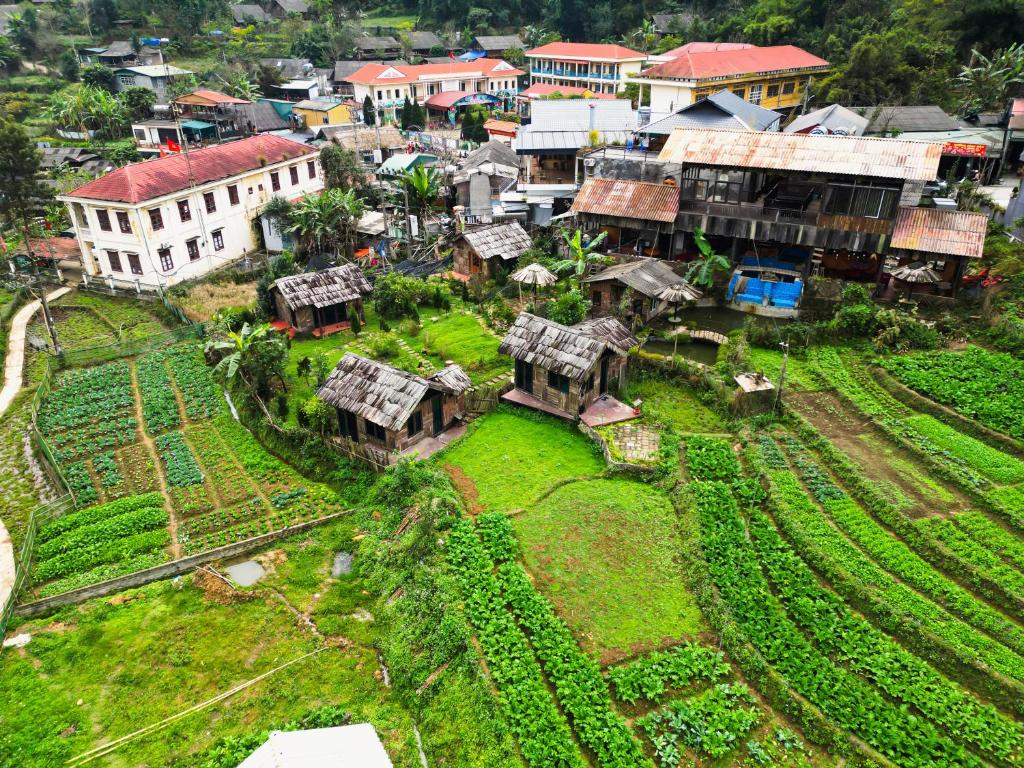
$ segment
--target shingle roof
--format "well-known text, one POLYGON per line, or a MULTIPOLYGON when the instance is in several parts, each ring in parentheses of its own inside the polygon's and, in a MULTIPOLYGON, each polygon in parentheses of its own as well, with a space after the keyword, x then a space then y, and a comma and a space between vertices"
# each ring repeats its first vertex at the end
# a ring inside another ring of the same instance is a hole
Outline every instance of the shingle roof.
POLYGON ((641 76, 656 79, 697 80, 746 74, 810 69, 815 70, 829 69, 829 62, 792 45, 764 47, 733 48, 710 51, 699 49, 678 50, 664 55, 677 57, 644 71, 641 76))
POLYGON ((462 368, 455 364, 451 364, 427 377, 427 381, 435 387, 452 394, 459 394, 469 389, 472 385, 472 381, 462 368))
POLYGON ((312 272, 283 277, 274 282, 273 287, 280 291, 283 298, 291 309, 310 306, 321 308, 343 302, 352 301, 371 292, 372 288, 362 271, 353 263, 312 272))
POLYGON ((293 13, 304 14, 308 12, 309 8, 309 4, 304 0, 273 0, 271 1, 288 13, 293 13))
POLYGON ((823 172, 852 176, 929 181, 937 176, 942 144, 889 138, 878 138, 769 132, 748 132, 720 130, 676 128, 659 155, 659 161, 699 165, 738 168, 753 168, 810 172, 823 172))
POLYGON ((929 208, 901 207, 898 213, 890 245, 894 249, 909 250, 932 254, 964 256, 972 258, 980 258, 983 252, 988 222, 987 214, 929 208))
POLYGON ((614 60, 646 59, 646 54, 615 44, 592 43, 552 42, 527 51, 526 56, 614 60))
POLYGON ((252 131, 259 133, 287 129, 288 125, 287 121, 278 114, 270 102, 255 102, 249 104, 237 105, 236 110, 245 116, 246 120, 253 125, 252 131))
POLYGON ((431 31, 423 31, 418 30, 408 33, 413 50, 428 50, 436 46, 445 47, 445 44, 437 34, 431 31))
POLYGON ((590 283, 616 280, 646 296, 653 298, 666 287, 684 282, 683 278, 677 274, 665 263, 656 259, 644 258, 639 260, 613 265, 599 273, 586 278, 584 282, 590 283))
POLYGON ((462 171, 478 167, 487 163, 493 163, 518 168, 519 160, 514 150, 502 141, 490 140, 468 154, 459 166, 462 171))
POLYGON ((641 133, 648 134, 669 135, 676 126, 751 130, 756 131, 766 130, 781 119, 782 114, 751 103, 741 98, 726 88, 695 103, 689 105, 662 119, 652 122, 640 129, 641 133))
POLYGON ((493 36, 476 36, 474 40, 480 49, 490 52, 495 52, 513 49, 524 49, 525 45, 517 35, 497 35, 493 36))
POLYGON ((497 257, 506 260, 514 260, 527 250, 532 247, 532 242, 528 234, 517 221, 502 223, 468 229, 460 235, 473 249, 479 257, 486 260, 497 257))
POLYGON ((348 411, 390 430, 400 430, 430 389, 448 392, 465 391, 452 388, 469 381, 457 366, 450 366, 429 379, 414 375, 388 365, 348 352, 342 358, 317 393, 320 398, 333 407, 348 411))
POLYGON ((591 337, 603 340, 616 351, 621 354, 627 354, 630 349, 639 345, 639 340, 631 333, 627 327, 614 318, 605 316, 584 320, 573 327, 591 337))
POLYGON ((187 156, 179 154, 128 165, 87 183, 68 193, 66 197, 130 203, 136 203, 184 190, 191 186, 190 175, 197 185, 230 177, 293 158, 315 154, 316 149, 270 134, 261 134, 233 142, 190 151, 187 156))
POLYGON ((271 18, 264 10, 261 6, 254 4, 239 4, 231 7, 231 13, 235 22, 240 23, 244 23, 248 21, 265 22, 269 21, 271 18))
POLYGON ((838 135, 849 135, 856 136, 863 135, 869 123, 868 119, 838 104, 833 104, 798 117, 784 128, 784 132, 793 133, 809 130, 819 125, 838 135))
POLYGON ((365 35, 355 39, 354 44, 359 50, 373 51, 400 48, 400 44, 394 37, 388 36, 375 36, 365 35))
POLYGON ((946 113, 938 105, 925 105, 921 106, 873 106, 852 108, 855 113, 868 119, 869 123, 865 130, 866 134, 943 131, 955 130, 960 127, 956 120, 946 113))
POLYGON ((99 57, 121 57, 134 55, 135 51, 130 41, 112 41, 103 52, 99 54, 99 57))
MULTIPOLYGON (((611 348, 619 352, 624 338, 621 331, 610 334, 611 326, 591 327, 567 326, 524 312, 517 319, 508 332, 499 348, 502 353, 576 380, 582 379, 594 366, 606 349, 611 348)), ((616 319, 608 318, 609 322, 621 325, 616 319)))
POLYGON ((585 180, 572 205, 571 212, 620 217, 647 221, 674 222, 679 207, 679 190, 675 187, 648 182, 590 177, 585 180))

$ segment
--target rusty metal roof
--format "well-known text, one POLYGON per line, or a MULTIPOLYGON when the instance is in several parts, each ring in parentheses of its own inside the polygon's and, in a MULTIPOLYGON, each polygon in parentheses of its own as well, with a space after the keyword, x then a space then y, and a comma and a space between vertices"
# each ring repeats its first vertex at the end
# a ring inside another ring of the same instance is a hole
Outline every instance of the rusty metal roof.
POLYGON ((964 256, 972 258, 981 258, 987 231, 988 218, 987 214, 927 208, 903 207, 899 211, 891 240, 891 248, 916 251, 934 254, 964 256))
POLYGON ((936 179, 942 147, 940 143, 907 140, 891 138, 763 132, 746 132, 717 129, 675 128, 659 156, 659 161, 688 164, 735 168, 748 168, 828 173, 841 175, 924 181, 936 179))
POLYGON ((571 209, 573 213, 584 213, 670 223, 674 221, 678 212, 679 190, 675 187, 647 182, 596 178, 588 178, 581 187, 571 209))

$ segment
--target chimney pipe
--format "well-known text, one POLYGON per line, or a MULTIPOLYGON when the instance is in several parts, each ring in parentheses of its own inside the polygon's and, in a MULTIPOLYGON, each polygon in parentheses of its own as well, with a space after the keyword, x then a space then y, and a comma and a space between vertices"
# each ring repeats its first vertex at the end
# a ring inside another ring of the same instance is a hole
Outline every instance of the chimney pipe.
POLYGON ((595 130, 595 113, 596 103, 591 103, 588 105, 589 109, 589 130, 591 131, 595 130))

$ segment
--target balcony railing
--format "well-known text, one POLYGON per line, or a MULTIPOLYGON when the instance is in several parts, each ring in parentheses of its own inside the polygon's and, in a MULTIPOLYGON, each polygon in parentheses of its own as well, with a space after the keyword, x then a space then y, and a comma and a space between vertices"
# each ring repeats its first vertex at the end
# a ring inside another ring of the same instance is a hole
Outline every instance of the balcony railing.
POLYGON ((775 223, 817 225, 819 214, 803 210, 773 207, 760 201, 745 203, 720 203, 714 202, 682 199, 679 208, 680 214, 693 213, 728 218, 765 221, 775 223))

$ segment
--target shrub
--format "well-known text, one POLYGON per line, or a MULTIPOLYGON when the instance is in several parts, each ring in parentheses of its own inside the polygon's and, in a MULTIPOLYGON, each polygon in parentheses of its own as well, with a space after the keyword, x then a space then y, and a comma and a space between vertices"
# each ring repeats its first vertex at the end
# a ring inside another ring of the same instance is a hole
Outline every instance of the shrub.
POLYGON ((580 322, 585 318, 591 307, 591 302, 577 290, 573 289, 559 297, 548 306, 548 318, 564 325, 573 325, 580 322))
POLYGON ((390 318, 397 318, 414 314, 416 305, 422 303, 427 295, 427 286, 423 281, 392 272, 378 278, 374 286, 372 297, 377 311, 380 316, 390 318))
POLYGON ((362 343, 374 358, 381 358, 388 359, 396 357, 399 353, 400 349, 397 338, 393 335, 389 333, 370 333, 365 335, 362 343))

